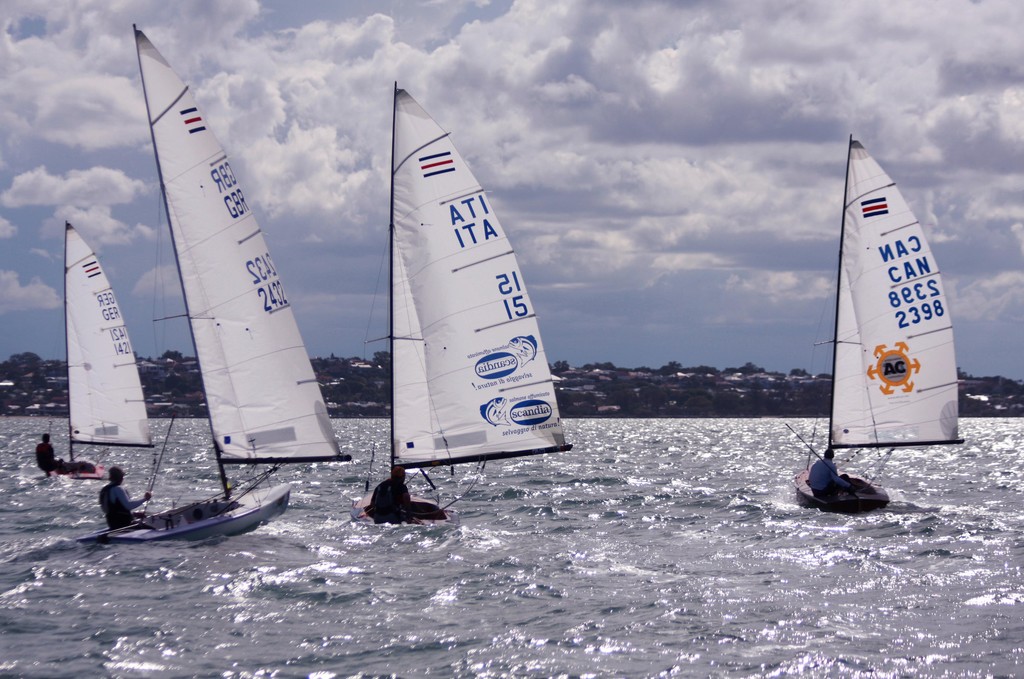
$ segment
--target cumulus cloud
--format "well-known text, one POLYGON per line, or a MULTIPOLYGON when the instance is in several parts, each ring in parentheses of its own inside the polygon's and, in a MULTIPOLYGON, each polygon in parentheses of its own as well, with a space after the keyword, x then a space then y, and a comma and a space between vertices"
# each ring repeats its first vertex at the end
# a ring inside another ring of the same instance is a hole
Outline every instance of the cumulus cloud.
POLYGON ((17 227, 9 222, 8 220, 1 216, 0 217, 0 239, 12 238, 17 232, 17 227))
POLYGON ((140 276, 131 289, 130 294, 135 297, 150 300, 154 299, 167 300, 180 299, 180 281, 177 268, 171 265, 166 265, 149 269, 140 276))
MULTIPOLYGON (((620 328, 659 328, 665 344, 683 311, 689 324, 704 318, 750 326, 816 321, 835 264, 847 134, 853 133, 892 175, 924 224, 954 292, 970 300, 970 313, 994 319, 1017 308, 1012 286, 1024 248, 1024 201, 1019 190, 1024 166, 1024 47, 1014 33, 1024 21, 1024 7, 1009 0, 981 2, 802 4, 779 8, 728 0, 719 3, 591 0, 372 4, 309 2, 300 11, 279 0, 228 0, 216 3, 88 3, 72 11, 66 4, 11 3, 0 40, 0 200, 7 210, 6 251, 28 252, 38 231, 8 226, 43 223, 48 235, 69 217, 101 243, 141 244, 151 238, 153 164, 129 24, 136 20, 195 93, 211 128, 224 145, 282 267, 299 260, 288 289, 347 293, 372 279, 387 227, 392 82, 408 90, 451 136, 489 195, 520 257, 536 305, 571 314, 571 332, 589 332, 587 342, 559 333, 563 346, 635 346, 620 328)), ((0 254, 0 268, 17 269, 13 256, 0 254)))
POLYGON ((130 243, 137 239, 152 240, 155 236, 154 228, 141 224, 131 226, 113 217, 109 206, 97 205, 86 208, 68 207, 60 208, 52 218, 43 221, 43 232, 63 235, 65 222, 69 222, 81 231, 84 237, 95 246, 104 245, 122 245, 130 243))
POLYGON ((955 310, 955 319, 963 321, 974 320, 992 320, 997 319, 1002 322, 1024 322, 1024 272, 1014 271, 1005 271, 989 277, 979 278, 958 287, 955 310))
POLYGON ((6 270, 0 270, 0 315, 17 311, 57 309, 62 303, 62 298, 54 289, 44 283, 37 277, 33 277, 27 285, 21 285, 18 272, 6 270))
POLYGON ((1011 230, 1016 239, 1017 239, 1020 250, 1022 256, 1024 256, 1024 224, 1018 222, 1011 225, 1011 230))
POLYGON ((111 205, 129 203, 146 190, 145 182, 130 178, 120 170, 103 167, 95 167, 85 170, 72 170, 63 176, 53 175, 42 165, 14 177, 10 187, 0 195, 0 203, 9 208, 33 205, 76 205, 80 206, 111 205))

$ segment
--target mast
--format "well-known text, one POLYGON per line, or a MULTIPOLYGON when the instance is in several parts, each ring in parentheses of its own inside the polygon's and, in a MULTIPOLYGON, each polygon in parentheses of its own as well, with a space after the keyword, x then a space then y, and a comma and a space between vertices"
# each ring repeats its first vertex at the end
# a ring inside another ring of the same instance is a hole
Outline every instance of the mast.
POLYGON ((394 428, 395 414, 395 391, 396 387, 395 372, 394 331, 394 246, 395 234, 394 215, 395 135, 397 112, 397 96, 398 92, 397 81, 394 81, 391 160, 389 212, 389 246, 388 309, 389 327, 388 332, 391 369, 390 412, 390 452, 391 466, 394 466, 395 454, 395 432, 394 428))
POLYGON ((844 183, 844 188, 842 200, 842 212, 836 285, 836 297, 833 339, 832 374, 832 385, 830 394, 829 411, 828 447, 832 448, 833 440, 833 418, 835 399, 835 388, 837 357, 840 307, 839 298, 841 292, 843 256, 847 207, 847 197, 849 185, 849 173, 853 139, 851 132, 848 142, 848 155, 844 183))
MULTIPOLYGON (((159 160, 159 152, 153 127, 153 122, 139 48, 138 39, 140 32, 133 23, 133 33, 136 39, 137 57, 139 66, 140 80, 142 84, 147 113, 147 122, 150 128, 151 138, 161 192, 163 199, 165 216, 170 226, 171 220, 164 179, 159 160)), ((226 498, 230 497, 230 487, 221 455, 221 451, 214 432, 212 419, 208 417, 218 470, 223 489, 226 498)), ((198 351, 192 324, 192 317, 189 307, 188 295, 183 294, 182 298, 184 303, 186 316, 189 320, 188 324, 193 350, 198 358, 198 351)), ((185 285, 181 270, 177 247, 174 245, 173 249, 179 277, 179 283, 184 294, 185 285)), ((203 388, 204 398, 209 409, 209 399, 206 393, 205 380, 200 372, 201 383, 203 388)), ((168 228, 173 246, 175 238, 173 228, 168 228)))
MULTIPOLYGON (((68 335, 70 331, 68 324, 69 317, 68 312, 68 287, 67 283, 68 273, 67 257, 68 249, 68 232, 71 228, 70 222, 66 221, 65 226, 64 253, 64 262, 63 266, 64 274, 64 312, 65 330, 64 334, 65 344, 65 360, 69 378, 69 396, 70 394, 70 373, 68 335)), ((74 461, 73 442, 72 419, 70 416, 70 399, 69 402, 68 434, 69 456, 70 461, 74 461)))

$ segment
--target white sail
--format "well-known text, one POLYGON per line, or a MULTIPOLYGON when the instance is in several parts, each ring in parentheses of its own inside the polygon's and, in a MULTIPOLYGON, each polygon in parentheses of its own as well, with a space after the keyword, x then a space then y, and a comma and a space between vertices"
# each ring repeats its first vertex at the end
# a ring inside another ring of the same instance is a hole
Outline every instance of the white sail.
POLYGON ((837 309, 833 406, 830 437, 833 446, 917 445, 958 441, 957 377, 951 316, 937 263, 921 227, 894 183, 858 141, 851 139, 837 309))
POLYGON ((71 441, 92 444, 138 446, 151 446, 152 440, 144 399, 135 357, 122 314, 107 277, 93 251, 70 224, 66 224, 65 241, 65 315, 67 342, 68 383, 71 441))
POLYGON ((339 458, 339 452, 324 402, 284 288, 260 228, 224 152, 188 88, 141 31, 135 31, 148 111, 178 264, 216 445, 224 462, 299 461, 339 458))
POLYGON ((405 90, 396 90, 393 175, 393 287, 394 463, 418 466, 567 450, 546 355, 533 308, 512 248, 488 198, 447 135, 405 90))

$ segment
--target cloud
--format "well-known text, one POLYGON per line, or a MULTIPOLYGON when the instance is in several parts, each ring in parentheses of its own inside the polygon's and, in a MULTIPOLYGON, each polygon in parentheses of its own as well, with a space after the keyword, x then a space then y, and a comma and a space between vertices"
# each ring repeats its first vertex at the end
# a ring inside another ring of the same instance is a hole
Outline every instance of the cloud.
POLYGON ((44 309, 55 309, 61 306, 61 297, 55 290, 44 283, 37 277, 33 277, 27 285, 22 286, 17 272, 6 270, 0 270, 0 315, 17 311, 44 309))
POLYGON ((95 247, 105 245, 126 245, 138 239, 153 240, 156 235, 154 228, 141 224, 130 226, 112 216, 110 206, 95 205, 87 208, 69 207, 59 208, 52 218, 43 221, 42 232, 55 235, 63 234, 65 222, 69 222, 79 230, 87 241, 95 247))
POLYGON ((1024 224, 1017 222, 1011 226, 1011 231, 1018 242, 1022 256, 1024 256, 1024 224))
POLYGON ((144 299, 151 299, 168 300, 181 299, 180 288, 180 281, 177 268, 171 264, 149 269, 140 276, 132 288, 130 295, 144 299))
MULTIPOLYGON (((724 346, 769 353, 798 346, 827 291, 836 261, 847 135, 853 132, 897 182, 928 232, 955 303, 985 321, 1020 312, 1013 288, 1024 251, 1024 85, 1024 48, 1015 33, 1024 22, 1024 5, 1010 1, 909 3, 792 4, 786 10, 733 0, 710 2, 539 0, 367 3, 226 0, 216 3, 10 3, 0 38, 0 203, 9 211, 0 269, 18 270, 17 253, 40 250, 67 217, 99 244, 140 243, 151 236, 155 174, 130 26, 136 20, 194 92, 212 131, 220 138, 297 300, 295 308, 311 351, 344 353, 324 324, 365 327, 356 292, 374 281, 387 228, 392 82, 408 90, 448 132, 487 192, 517 252, 535 304, 558 315, 541 319, 563 357, 585 345, 595 361, 643 349, 686 362, 689 351, 714 364, 771 363, 754 354, 715 359, 724 346), (334 316, 318 292, 353 296, 334 316), (689 327, 704 328, 675 348, 672 341, 689 327), (635 328, 659 330, 639 343, 635 328), (723 341, 719 328, 740 328, 723 341)), ((151 258, 134 253, 120 262, 140 284, 151 258)), ((959 346, 970 346, 970 336, 978 324, 957 324, 959 346)), ((981 361, 985 350, 962 354, 981 361)))
POLYGON ((131 202, 146 191, 145 182, 129 178, 123 171, 104 167, 94 167, 87 170, 71 170, 63 177, 51 174, 43 165, 34 169, 15 176, 9 188, 0 195, 0 204, 10 208, 34 205, 67 205, 86 206, 123 204, 131 202))
MULTIPOLYGON (((955 321, 997 320, 1001 322, 1010 322, 1019 323, 1024 320, 1024 272, 1014 271, 1006 271, 987 277, 978 278, 964 285, 958 286, 953 313, 955 321)), ((959 327, 965 326, 960 322, 959 327)))
POLYGON ((17 233, 17 227, 9 222, 8 220, 1 216, 0 217, 0 239, 5 239, 14 237, 17 233))

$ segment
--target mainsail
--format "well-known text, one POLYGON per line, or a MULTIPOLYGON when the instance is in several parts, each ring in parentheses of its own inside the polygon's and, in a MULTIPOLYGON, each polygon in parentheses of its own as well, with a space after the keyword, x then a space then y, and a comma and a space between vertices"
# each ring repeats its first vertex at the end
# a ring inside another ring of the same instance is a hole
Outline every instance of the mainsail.
POLYGON ((906 446, 958 442, 957 375, 951 317, 939 270, 922 228, 893 181, 858 141, 850 142, 839 274, 830 441, 832 447, 906 446))
POLYGON ((227 158, 190 91, 142 32, 136 30, 137 49, 152 134, 194 344, 197 352, 218 459, 225 463, 294 462, 347 459, 340 455, 328 414, 285 290, 261 230, 227 158))
POLYGON ((395 88, 392 194, 392 279, 393 459, 396 464, 413 467, 474 461, 567 450, 551 376, 535 313, 513 250, 490 201, 448 136, 406 91, 395 88))
POLYGON ((135 446, 152 446, 152 441, 144 398, 134 353, 121 311, 107 277, 96 255, 70 223, 66 223, 65 240, 65 320, 66 324, 70 434, 70 443, 135 446))

